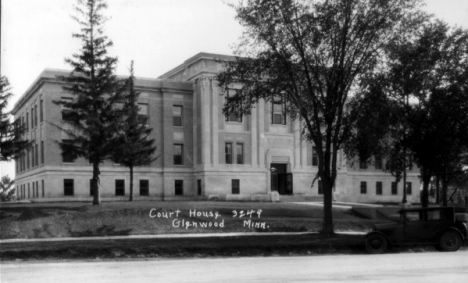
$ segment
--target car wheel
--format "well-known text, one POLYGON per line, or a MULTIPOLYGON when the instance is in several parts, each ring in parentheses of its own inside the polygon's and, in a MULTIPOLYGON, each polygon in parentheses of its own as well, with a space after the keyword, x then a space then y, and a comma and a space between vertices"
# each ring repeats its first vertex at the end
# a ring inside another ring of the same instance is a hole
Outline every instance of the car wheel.
POLYGON ((372 234, 366 238, 365 244, 366 248, 367 251, 372 254, 377 254, 384 253, 388 247, 388 243, 386 239, 382 235, 376 234, 372 234))
POLYGON ((439 246, 442 252, 443 251, 456 251, 461 247, 462 243, 462 239, 460 235, 457 232, 453 231, 445 231, 447 232, 443 233, 439 240, 439 246))

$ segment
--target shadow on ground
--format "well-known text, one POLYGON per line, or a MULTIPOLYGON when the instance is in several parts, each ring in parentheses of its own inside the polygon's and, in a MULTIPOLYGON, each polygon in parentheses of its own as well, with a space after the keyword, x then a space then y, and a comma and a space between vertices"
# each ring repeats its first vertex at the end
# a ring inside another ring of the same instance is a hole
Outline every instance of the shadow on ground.
POLYGON ((115 226, 113 225, 103 225, 95 230, 77 231, 70 231, 71 236, 74 237, 80 237, 99 236, 120 236, 131 235, 132 230, 134 229, 117 230, 115 226))

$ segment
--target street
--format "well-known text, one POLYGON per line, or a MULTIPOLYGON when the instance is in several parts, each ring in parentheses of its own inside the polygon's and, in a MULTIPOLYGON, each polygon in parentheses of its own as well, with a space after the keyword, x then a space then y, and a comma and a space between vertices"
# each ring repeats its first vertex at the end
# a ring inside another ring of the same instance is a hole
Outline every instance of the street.
POLYGON ((8 283, 19 282, 23 283, 58 282, 126 282, 281 282, 410 282, 441 282, 445 283, 454 282, 468 282, 468 252, 463 251, 452 253, 431 252, 427 253, 411 253, 372 255, 344 255, 289 257, 254 257, 232 258, 194 259, 159 259, 120 261, 99 261, 35 262, 10 262, 1 264, 1 283, 8 283))

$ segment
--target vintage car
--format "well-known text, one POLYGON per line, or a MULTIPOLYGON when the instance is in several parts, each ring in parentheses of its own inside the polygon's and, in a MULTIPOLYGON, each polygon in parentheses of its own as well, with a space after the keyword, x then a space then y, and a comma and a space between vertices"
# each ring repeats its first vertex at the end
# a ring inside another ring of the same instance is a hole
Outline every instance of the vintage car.
POLYGON ((374 254, 385 252, 389 245, 433 244, 437 250, 444 251, 457 251, 468 239, 466 218, 467 214, 455 214, 455 209, 452 207, 432 207, 428 208, 406 208, 399 211, 399 215, 392 222, 377 224, 366 236, 365 245, 368 252, 374 254))

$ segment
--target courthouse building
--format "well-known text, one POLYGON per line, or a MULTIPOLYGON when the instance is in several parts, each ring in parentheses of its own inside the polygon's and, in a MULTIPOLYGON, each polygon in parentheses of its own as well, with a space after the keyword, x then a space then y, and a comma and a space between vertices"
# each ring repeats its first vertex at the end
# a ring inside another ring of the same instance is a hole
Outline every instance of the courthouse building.
MULTIPOLYGON (((136 89, 140 92, 139 103, 141 115, 147 116, 147 123, 153 130, 152 134, 156 142, 158 158, 149 166, 135 168, 134 193, 136 199, 162 200, 210 199, 251 201, 271 201, 278 193, 281 199, 321 198, 321 181, 312 182, 316 174, 318 159, 311 144, 301 138, 301 128, 299 122, 284 115, 282 105, 263 101, 256 104, 250 115, 239 117, 233 114, 223 116, 222 109, 227 96, 235 94, 235 88, 226 92, 219 88, 215 76, 222 68, 221 60, 233 60, 231 56, 203 53, 199 53, 158 78, 136 78, 136 89)), ((13 111, 16 120, 20 120, 26 127, 25 138, 33 141, 33 146, 16 161, 16 180, 17 196, 22 199, 91 200, 90 180, 92 176, 92 167, 83 157, 75 160, 62 155, 58 143, 69 138, 61 128, 70 127, 62 118, 62 106, 53 102, 74 97, 63 90, 64 83, 56 77, 68 75, 68 71, 45 69, 16 104, 13 111)), ((334 191, 334 199, 340 201, 363 202, 402 202, 402 182, 397 184, 394 177, 381 169, 386 160, 374 160, 371 165, 348 161, 340 150, 338 157, 338 174, 334 191)), ((128 199, 129 191, 129 169, 108 161, 101 165, 101 194, 104 200, 128 199)), ((407 173, 408 202, 419 202, 420 186, 418 175, 419 169, 415 167, 407 173)))

